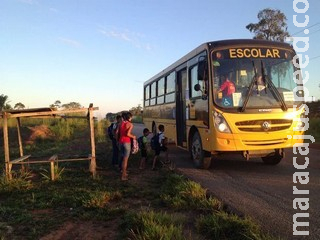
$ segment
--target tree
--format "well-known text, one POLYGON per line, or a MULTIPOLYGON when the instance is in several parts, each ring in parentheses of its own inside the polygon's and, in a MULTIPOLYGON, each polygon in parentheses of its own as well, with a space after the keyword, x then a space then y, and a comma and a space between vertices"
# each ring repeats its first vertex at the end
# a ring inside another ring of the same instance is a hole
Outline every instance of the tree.
POLYGON ((61 106, 61 101, 60 100, 56 100, 56 101, 48 107, 53 108, 60 108, 61 106))
POLYGON ((63 104, 62 107, 65 109, 73 109, 82 108, 81 104, 76 102, 71 102, 67 104, 63 104))
POLYGON ((262 39, 276 41, 284 42, 285 38, 290 36, 287 30, 287 22, 286 24, 287 19, 284 13, 283 13, 279 10, 269 9, 271 8, 267 8, 260 11, 259 12, 257 16, 259 21, 258 23, 251 23, 246 26, 247 29, 255 34, 254 39, 262 39))
POLYGON ((0 111, 12 109, 11 105, 8 103, 8 96, 3 94, 1 94, 0 97, 0 111))
POLYGON ((135 116, 139 116, 142 115, 142 108, 140 104, 136 107, 132 107, 129 111, 135 116))
POLYGON ((113 121, 115 117, 116 114, 114 113, 108 112, 106 115, 106 119, 110 121, 113 121))
POLYGON ((14 109, 25 109, 25 105, 23 103, 19 102, 20 103, 16 103, 14 107, 14 109))

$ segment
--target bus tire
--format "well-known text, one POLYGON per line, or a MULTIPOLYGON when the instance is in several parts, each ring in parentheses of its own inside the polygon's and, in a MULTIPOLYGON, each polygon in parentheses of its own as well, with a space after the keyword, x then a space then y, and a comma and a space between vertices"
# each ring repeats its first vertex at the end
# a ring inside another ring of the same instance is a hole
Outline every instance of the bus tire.
POLYGON ((279 164, 283 157, 283 156, 276 154, 276 155, 264 157, 261 157, 263 162, 268 165, 275 165, 279 164))
POLYGON ((198 168, 208 169, 210 167, 211 163, 211 154, 203 149, 202 146, 202 144, 200 136, 198 132, 195 132, 192 138, 191 147, 191 156, 195 167, 198 168))

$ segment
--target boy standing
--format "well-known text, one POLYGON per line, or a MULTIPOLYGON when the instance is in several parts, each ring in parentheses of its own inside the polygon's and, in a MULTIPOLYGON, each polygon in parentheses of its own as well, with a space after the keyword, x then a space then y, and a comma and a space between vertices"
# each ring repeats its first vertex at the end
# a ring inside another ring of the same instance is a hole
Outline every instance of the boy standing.
POLYGON ((108 133, 110 138, 112 141, 112 164, 114 167, 117 166, 119 159, 119 153, 118 136, 118 130, 117 132, 118 127, 120 124, 122 119, 120 115, 117 115, 116 118, 116 122, 112 123, 109 128, 111 129, 109 130, 108 128, 108 133))
POLYGON ((167 143, 167 139, 164 134, 165 129, 164 126, 165 125, 160 124, 158 128, 159 129, 158 136, 159 140, 159 144, 156 145, 155 152, 155 157, 154 155, 152 170, 155 170, 157 159, 158 161, 159 156, 161 151, 165 152, 165 156, 166 160, 164 161, 169 162, 168 157, 168 148, 166 147, 167 143))
POLYGON ((141 170, 145 169, 145 167, 147 156, 147 145, 148 141, 147 137, 150 133, 149 129, 148 128, 144 128, 142 136, 138 138, 139 147, 141 152, 141 157, 139 167, 140 171, 141 170))

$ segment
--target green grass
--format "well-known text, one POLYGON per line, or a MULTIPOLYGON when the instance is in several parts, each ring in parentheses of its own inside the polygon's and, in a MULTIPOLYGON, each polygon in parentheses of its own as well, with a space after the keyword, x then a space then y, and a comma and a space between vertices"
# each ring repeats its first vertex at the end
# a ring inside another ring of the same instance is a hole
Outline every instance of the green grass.
POLYGON ((130 239, 140 240, 147 239, 155 239, 169 240, 174 239, 179 240, 186 239, 183 234, 182 225, 185 221, 183 217, 178 215, 170 214, 163 212, 146 211, 142 211, 137 213, 130 213, 125 215, 123 219, 122 227, 126 230, 126 236, 130 239))
POLYGON ((259 227, 252 222, 251 220, 247 219, 243 219, 235 215, 224 213, 226 212, 218 212, 206 215, 202 215, 196 219, 196 227, 199 233, 203 234, 208 239, 216 239, 218 240, 223 239, 236 240, 259 239, 271 239, 271 237, 259 234, 259 227))
MULTIPOLYGON (((94 222, 99 226, 104 223, 116 224, 114 231, 118 239, 266 239, 252 221, 222 212, 222 204, 218 200, 207 195, 207 191, 198 184, 168 170, 164 169, 157 171, 146 170, 142 172, 138 171, 139 155, 131 155, 129 163, 130 174, 128 183, 120 181, 119 173, 111 167, 111 141, 102 137, 96 144, 97 163, 98 169, 96 179, 92 178, 88 170, 88 162, 59 163, 59 168, 54 169, 59 177, 56 181, 50 181, 49 167, 45 165, 31 165, 29 171, 19 171, 19 165, 15 167, 12 181, 7 181, 4 175, 0 178, 0 239, 38 239, 60 228, 67 222, 94 222)), ((74 129, 69 139, 58 140, 54 139, 42 139, 37 141, 25 151, 37 156, 59 152, 69 155, 84 154, 91 145, 84 125, 72 123, 68 127, 74 129)), ((103 129, 106 123, 101 123, 99 132, 104 133, 103 129)), ((17 145, 13 143, 16 152, 17 145)))
POLYGON ((118 239, 201 239, 210 236, 214 233, 215 239, 263 239, 259 229, 249 220, 225 213, 220 209, 221 203, 210 197, 206 196, 206 192, 198 184, 166 170, 162 170, 155 173, 150 171, 153 176, 151 182, 149 174, 139 176, 140 180, 138 186, 136 181, 123 183, 119 180, 118 173, 112 170, 105 174, 101 173, 97 179, 92 179, 87 171, 72 169, 65 169, 63 180, 51 182, 40 180, 18 178, 21 182, 26 181, 25 185, 9 182, 4 182, 0 190, 0 221, 14 230, 9 234, 5 232, 7 228, 3 226, 0 236, 10 239, 14 238, 37 239, 60 227, 67 221, 111 221, 119 218, 118 239), (20 187, 4 187, 13 184, 20 187), (174 199, 174 195, 181 196, 174 199))
POLYGON ((170 207, 178 210, 182 209, 186 210, 187 209, 191 209, 205 211, 216 211, 221 209, 221 202, 214 198, 206 196, 206 190, 201 187, 201 185, 193 181, 191 181, 180 175, 174 174, 170 174, 167 178, 164 183, 164 187, 162 189, 161 199, 163 200, 164 204, 170 207))

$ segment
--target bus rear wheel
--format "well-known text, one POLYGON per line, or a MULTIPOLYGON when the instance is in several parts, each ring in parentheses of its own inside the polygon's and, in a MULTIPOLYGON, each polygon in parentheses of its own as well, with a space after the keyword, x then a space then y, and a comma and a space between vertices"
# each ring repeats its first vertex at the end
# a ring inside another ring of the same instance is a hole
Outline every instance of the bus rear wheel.
POLYGON ((193 135, 191 146, 191 156, 195 167, 200 168, 207 169, 210 167, 211 163, 211 154, 208 152, 203 150, 200 136, 198 132, 194 132, 196 133, 193 135))

